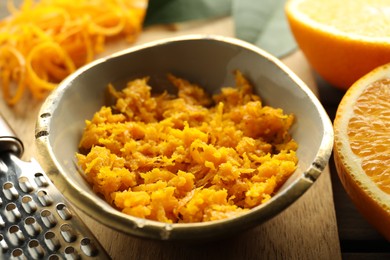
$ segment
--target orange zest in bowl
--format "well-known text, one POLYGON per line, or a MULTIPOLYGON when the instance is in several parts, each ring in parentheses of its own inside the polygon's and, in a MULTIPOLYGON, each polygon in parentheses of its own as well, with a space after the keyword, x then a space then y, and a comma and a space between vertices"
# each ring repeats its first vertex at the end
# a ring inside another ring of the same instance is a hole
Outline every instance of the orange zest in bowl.
POLYGON ((121 91, 117 91, 111 86, 111 93, 117 98, 113 108, 104 106, 88 121, 80 143, 80 151, 77 158, 87 180, 92 186, 94 191, 104 197, 106 201, 124 213, 134 216, 169 223, 186 223, 212 221, 236 216, 268 201, 295 170, 298 160, 296 154, 297 144, 288 133, 295 116, 282 113, 282 109, 263 106, 260 97, 252 93, 252 87, 239 71, 236 71, 236 87, 226 87, 221 89, 221 93, 210 97, 200 86, 169 74, 169 79, 178 90, 177 96, 166 93, 152 95, 146 78, 133 80, 121 91))

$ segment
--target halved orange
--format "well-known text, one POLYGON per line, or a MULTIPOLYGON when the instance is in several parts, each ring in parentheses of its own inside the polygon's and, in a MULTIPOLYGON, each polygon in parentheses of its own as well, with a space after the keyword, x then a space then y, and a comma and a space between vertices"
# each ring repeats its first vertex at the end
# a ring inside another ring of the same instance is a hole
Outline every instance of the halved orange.
POLYGON ((345 189, 358 209, 369 222, 390 241, 390 63, 373 70, 354 83, 348 90, 339 105, 334 123, 335 140, 334 151, 334 158, 338 174, 345 189))
POLYGON ((347 89, 358 79, 373 69, 390 61, 390 0, 289 0, 286 5, 285 11, 293 34, 300 48, 314 69, 327 81, 334 86, 343 89, 347 89))

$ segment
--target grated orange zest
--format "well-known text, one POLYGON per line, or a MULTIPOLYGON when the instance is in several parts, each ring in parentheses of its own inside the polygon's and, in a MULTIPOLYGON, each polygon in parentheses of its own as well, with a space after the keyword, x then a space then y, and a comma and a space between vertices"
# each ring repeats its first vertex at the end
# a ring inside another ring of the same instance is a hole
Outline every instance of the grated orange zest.
POLYGON ((284 113, 282 109, 262 105, 261 98, 255 94, 249 82, 240 72, 235 71, 236 86, 222 88, 219 94, 211 96, 201 87, 184 79, 168 74, 168 78, 177 89, 177 94, 153 93, 152 88, 148 83, 148 78, 142 78, 131 81, 119 92, 111 84, 108 89, 115 99, 113 107, 104 106, 94 114, 91 120, 87 120, 76 157, 85 178, 91 184, 93 191, 100 195, 111 205, 122 212, 134 216, 162 222, 175 223, 187 223, 211 221, 237 216, 270 200, 296 168, 298 160, 296 152, 298 145, 289 133, 294 120, 294 115, 284 113))

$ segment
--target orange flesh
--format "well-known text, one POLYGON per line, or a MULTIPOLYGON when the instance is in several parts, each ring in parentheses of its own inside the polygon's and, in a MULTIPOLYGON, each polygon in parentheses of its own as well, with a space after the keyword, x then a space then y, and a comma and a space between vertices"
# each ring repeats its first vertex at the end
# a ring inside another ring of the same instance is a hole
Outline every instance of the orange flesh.
POLYGON ((312 66, 322 78, 333 86, 345 90, 360 78, 377 67, 390 62, 390 43, 388 39, 390 33, 389 20, 390 14, 389 1, 377 0, 288 0, 286 7, 286 13, 290 26, 298 45, 312 66))
POLYGON ((298 9, 309 18, 329 28, 335 29, 338 31, 363 36, 376 38, 384 36, 389 34, 389 25, 388 27, 390 9, 388 1, 376 0, 345 0, 341 1, 337 0, 326 0, 320 1, 317 0, 313 1, 305 1, 298 5, 298 9))
POLYGON ((390 137, 389 133, 390 125, 390 78, 372 83, 361 95, 356 102, 354 108, 354 115, 352 116, 348 125, 348 135, 352 151, 362 160, 361 164, 364 171, 380 189, 390 195, 390 137))

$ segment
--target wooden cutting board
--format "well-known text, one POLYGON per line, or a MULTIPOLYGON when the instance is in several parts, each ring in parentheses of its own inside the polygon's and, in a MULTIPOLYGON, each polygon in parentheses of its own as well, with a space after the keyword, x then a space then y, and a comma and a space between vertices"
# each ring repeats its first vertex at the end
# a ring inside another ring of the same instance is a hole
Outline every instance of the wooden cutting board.
MULTIPOLYGON (((205 243, 197 243, 165 242, 145 240, 122 234, 100 224, 81 212, 79 214, 113 259, 253 259, 341 259, 340 250, 329 169, 327 168, 315 183, 302 197, 286 210, 267 222, 247 232, 222 240, 205 243)), ((34 140, 34 131, 35 123, 41 103, 26 96, 16 107, 8 107, 0 97, 0 111, 8 121, 25 144, 26 149, 23 159, 28 160, 35 155, 34 140)), ((145 29, 135 44, 139 44, 157 39, 186 34, 201 33, 233 36, 233 22, 229 17, 210 21, 171 26, 158 26, 145 29)), ((317 91, 310 67, 301 52, 298 50, 281 60, 288 66, 317 94, 317 91)), ((127 42, 121 42, 108 47, 102 56, 130 46, 127 42)))

